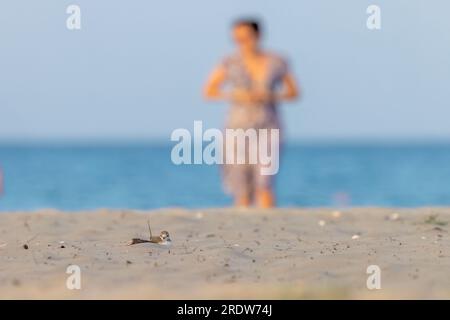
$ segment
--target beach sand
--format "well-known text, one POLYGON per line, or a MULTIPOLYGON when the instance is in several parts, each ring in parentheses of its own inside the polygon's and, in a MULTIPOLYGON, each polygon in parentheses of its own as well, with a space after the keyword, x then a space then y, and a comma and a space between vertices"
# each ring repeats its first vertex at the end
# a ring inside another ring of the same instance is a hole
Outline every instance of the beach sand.
POLYGON ((258 210, 218 209, 198 210, 166 209, 144 212, 124 210, 99 210, 92 212, 65 213, 52 210, 45 210, 29 213, 0 213, 0 298, 51 299, 218 299, 222 298, 295 299, 325 298, 334 299, 450 298, 450 239, 449 234, 450 208, 391 209, 385 208, 354 208, 337 211, 325 208, 321 209, 279 209, 264 211, 258 210), (147 219, 156 235, 163 229, 170 232, 173 242, 169 247, 148 243, 129 246, 128 242, 135 237, 148 238, 147 219), (81 271, 81 290, 69 290, 66 286, 67 275, 66 270, 69 265, 78 265, 81 271), (365 284, 369 275, 366 271, 369 265, 378 265, 381 271, 381 289, 369 290, 365 284))

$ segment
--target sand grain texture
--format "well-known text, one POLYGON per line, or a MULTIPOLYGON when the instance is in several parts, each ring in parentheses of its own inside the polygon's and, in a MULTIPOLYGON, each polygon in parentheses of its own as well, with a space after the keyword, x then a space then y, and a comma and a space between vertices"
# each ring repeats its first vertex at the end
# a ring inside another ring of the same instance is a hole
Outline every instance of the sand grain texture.
POLYGON ((400 209, 354 208, 337 212, 332 209, 279 209, 270 211, 223 209, 194 210, 168 209, 145 212, 102 210, 91 212, 65 213, 49 210, 27 213, 0 213, 0 298, 51 299, 151 299, 264 298, 283 299, 334 298, 349 299, 388 298, 450 298, 450 240, 449 233, 450 209, 440 208, 400 209), (173 242, 169 247, 149 243, 127 246, 131 238, 148 238, 147 223, 149 218, 155 235, 164 229, 170 232, 173 242), (72 264, 80 266, 82 273, 82 290, 67 290, 66 285, 66 268, 72 264), (381 290, 368 290, 366 268, 370 265, 379 265, 381 272, 381 290))

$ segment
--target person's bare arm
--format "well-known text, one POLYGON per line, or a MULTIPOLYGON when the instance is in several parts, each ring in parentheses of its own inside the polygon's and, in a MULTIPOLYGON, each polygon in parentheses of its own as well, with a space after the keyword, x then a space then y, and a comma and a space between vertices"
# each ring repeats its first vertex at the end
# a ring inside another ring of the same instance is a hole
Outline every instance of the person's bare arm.
POLYGON ((276 99, 279 101, 291 101, 296 100, 299 96, 299 92, 297 83, 293 75, 289 73, 288 73, 283 77, 282 82, 282 90, 276 95, 276 99))
POLYGON ((276 91, 258 90, 252 93, 252 98, 261 103, 292 101, 297 99, 299 95, 298 91, 297 84, 293 75, 288 73, 282 79, 282 85, 280 91, 276 91))
POLYGON ((226 81, 226 73, 223 67, 219 66, 212 72, 208 79, 204 88, 203 94, 206 99, 212 101, 226 101, 240 103, 244 104, 248 103, 252 103, 256 101, 253 92, 243 89, 235 89, 231 91, 224 91, 223 87, 226 81))
POLYGON ((213 71, 210 75, 206 83, 203 92, 204 99, 217 101, 226 100, 228 96, 225 92, 221 91, 226 79, 226 75, 225 70, 221 65, 215 69, 213 71))
POLYGON ((205 99, 213 101, 229 101, 243 103, 264 102, 270 100, 279 102, 286 101, 292 101, 298 98, 299 95, 296 81, 292 74, 288 73, 282 78, 282 88, 280 92, 272 93, 265 91, 262 92, 258 91, 253 92, 248 90, 236 89, 231 92, 226 92, 223 90, 223 86, 226 80, 226 74, 223 67, 219 65, 211 74, 204 88, 204 95, 205 99))

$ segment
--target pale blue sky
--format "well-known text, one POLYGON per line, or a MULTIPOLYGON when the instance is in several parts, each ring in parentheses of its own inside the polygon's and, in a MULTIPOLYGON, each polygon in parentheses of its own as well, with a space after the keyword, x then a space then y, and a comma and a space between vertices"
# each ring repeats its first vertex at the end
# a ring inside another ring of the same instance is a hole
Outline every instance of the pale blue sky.
POLYGON ((209 71, 218 60, 232 50, 229 34, 230 23, 235 17, 253 15, 262 17, 265 23, 265 46, 287 55, 303 89, 304 97, 299 103, 281 106, 289 139, 446 139, 450 140, 450 18, 450 2, 446 0, 417 0, 375 1, 357 0, 335 1, 328 0, 254 1, 231 0, 221 1, 81 0, 15 0, 2 3, 0 14, 0 140, 17 139, 140 139, 169 139, 173 129, 182 127, 191 129, 195 120, 205 120, 205 127, 221 127, 227 105, 205 103, 201 96, 201 88, 209 71), (66 30, 66 6, 77 3, 82 9, 82 31, 66 30), (382 12, 382 30, 372 32, 366 28, 366 7, 371 4, 380 5, 382 12))

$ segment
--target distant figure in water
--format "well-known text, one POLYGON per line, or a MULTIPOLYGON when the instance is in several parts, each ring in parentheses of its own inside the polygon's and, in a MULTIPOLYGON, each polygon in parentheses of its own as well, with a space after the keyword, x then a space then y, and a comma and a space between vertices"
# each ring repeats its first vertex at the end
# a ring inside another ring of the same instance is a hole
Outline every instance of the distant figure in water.
MULTIPOLYGON (((278 102, 295 100, 298 96, 298 91, 296 82, 285 59, 275 53, 266 50, 261 47, 261 30, 258 21, 250 19, 243 19, 235 22, 232 28, 232 34, 234 42, 237 48, 236 52, 226 57, 222 61, 212 72, 205 86, 204 95, 209 100, 230 102, 231 106, 224 129, 268 129, 281 129, 277 107, 278 102)), ((273 175, 261 175, 261 163, 251 163, 245 162, 245 164, 223 164, 222 169, 225 190, 233 195, 236 206, 247 207, 253 203, 262 208, 269 208, 275 206, 275 197, 273 189, 273 175)))

